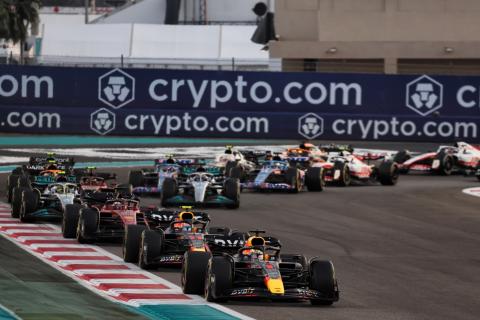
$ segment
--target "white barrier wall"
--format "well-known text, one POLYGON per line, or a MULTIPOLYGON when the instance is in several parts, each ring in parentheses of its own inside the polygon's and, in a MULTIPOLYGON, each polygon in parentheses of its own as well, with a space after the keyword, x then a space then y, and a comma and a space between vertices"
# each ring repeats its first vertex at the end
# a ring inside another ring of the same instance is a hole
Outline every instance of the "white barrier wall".
POLYGON ((101 24, 79 25, 72 24, 59 27, 53 24, 45 25, 41 56, 98 57, 113 57, 117 58, 122 55, 126 58, 171 59, 244 59, 269 60, 268 52, 261 50, 262 46, 253 43, 249 40, 255 29, 255 26, 207 26, 136 24, 101 24))
POLYGON ((214 58, 218 58, 220 50, 220 26, 183 26, 161 25, 151 25, 135 24, 134 29, 132 47, 132 57, 153 58, 203 59, 214 58))
POLYGON ((127 24, 70 25, 59 27, 52 24, 45 26, 42 44, 42 55, 51 56, 92 57, 118 57, 122 55, 126 56, 130 55, 131 25, 127 24))

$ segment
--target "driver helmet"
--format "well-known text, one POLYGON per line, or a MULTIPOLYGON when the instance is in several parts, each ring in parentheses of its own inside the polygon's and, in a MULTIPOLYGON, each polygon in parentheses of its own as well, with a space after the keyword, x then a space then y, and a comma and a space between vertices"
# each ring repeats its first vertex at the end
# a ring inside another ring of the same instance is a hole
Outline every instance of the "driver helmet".
POLYGON ((175 223, 171 226, 173 227, 175 231, 186 232, 191 232, 192 230, 192 229, 191 225, 182 221, 180 221, 175 223))
POLYGON ((114 209, 118 209, 117 210, 122 208, 122 203, 119 201, 117 201, 113 203, 112 206, 114 209))

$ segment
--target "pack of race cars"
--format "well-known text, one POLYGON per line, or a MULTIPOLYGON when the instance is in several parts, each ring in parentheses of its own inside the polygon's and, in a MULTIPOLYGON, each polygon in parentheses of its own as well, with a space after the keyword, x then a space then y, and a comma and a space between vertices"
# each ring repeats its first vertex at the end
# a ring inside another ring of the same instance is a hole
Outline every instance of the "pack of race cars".
POLYGON ((348 186, 353 183, 395 185, 401 173, 408 173, 416 171, 447 175, 457 172, 475 174, 480 178, 480 151, 477 147, 461 142, 451 146, 441 146, 434 152, 420 154, 404 151, 354 149, 347 145, 315 145, 308 143, 281 152, 238 150, 230 146, 213 159, 178 159, 171 155, 155 161, 154 168, 130 171, 127 184, 117 184, 115 174, 97 172, 95 168, 77 169, 73 158, 61 158, 49 153, 46 157, 32 157, 29 163, 13 170, 7 181, 7 199, 12 205, 12 216, 24 222, 54 219, 61 221, 63 237, 76 239, 81 243, 92 243, 103 239, 121 240, 124 261, 136 263, 144 270, 167 266, 180 267, 182 288, 185 293, 204 295, 207 300, 216 302, 245 298, 287 299, 308 300, 314 305, 330 305, 339 300, 339 289, 332 262, 315 258, 307 259, 303 254, 283 254, 280 240, 259 230, 245 232, 223 227, 212 227, 210 216, 191 207, 222 206, 232 209, 239 209, 241 191, 282 191, 290 193, 322 191, 329 184, 348 186), (154 207, 141 206, 141 195, 159 196, 160 206, 154 207))

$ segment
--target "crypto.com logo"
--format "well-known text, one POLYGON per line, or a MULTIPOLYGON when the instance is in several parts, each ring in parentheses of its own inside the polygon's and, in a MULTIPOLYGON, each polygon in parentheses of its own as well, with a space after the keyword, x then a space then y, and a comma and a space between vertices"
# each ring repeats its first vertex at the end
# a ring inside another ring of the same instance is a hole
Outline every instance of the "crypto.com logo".
POLYGON ((425 75, 407 84, 406 97, 406 106, 422 116, 426 116, 443 107, 443 85, 435 80, 428 76, 425 75))
POLYGON ((98 99, 109 106, 116 109, 120 108, 131 102, 135 99, 135 79, 127 73, 119 69, 115 69, 101 76, 98 81, 98 99))
POLYGON ((101 108, 91 114, 90 124, 90 128, 97 133, 101 135, 105 135, 115 129, 116 123, 116 117, 114 113, 104 108, 101 108))
POLYGON ((313 139, 323 134, 324 126, 324 119, 321 117, 313 113, 309 113, 299 118, 298 123, 298 133, 304 137, 308 139, 313 139))

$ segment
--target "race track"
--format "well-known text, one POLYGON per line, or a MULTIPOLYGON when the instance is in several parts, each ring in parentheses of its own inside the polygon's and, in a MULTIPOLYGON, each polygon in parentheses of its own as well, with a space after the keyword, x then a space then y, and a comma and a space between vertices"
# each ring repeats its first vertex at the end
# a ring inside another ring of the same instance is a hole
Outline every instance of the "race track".
MULTIPOLYGON (((225 225, 245 231, 260 227, 281 238, 285 252, 296 252, 330 259, 334 262, 341 292, 341 300, 332 307, 322 308, 313 307, 306 303, 234 302, 226 303, 229 308, 258 319, 360 319, 370 320, 439 319, 478 319, 480 311, 480 226, 479 199, 462 193, 463 189, 477 186, 478 182, 474 177, 448 176, 403 176, 396 187, 369 186, 331 187, 321 193, 282 194, 266 193, 242 193, 240 210, 209 209, 214 225, 225 225)), ((163 269, 155 273, 179 285, 181 277, 176 269, 163 269)), ((119 244, 101 244, 107 251, 120 255, 121 251, 119 244)), ((126 181, 128 169, 115 169, 121 181, 126 181)), ((158 204, 158 198, 144 198, 141 204, 158 204)), ((6 174, 0 174, 0 184, 5 185, 6 174)), ((0 196, 4 197, 3 187, 0 196)))

